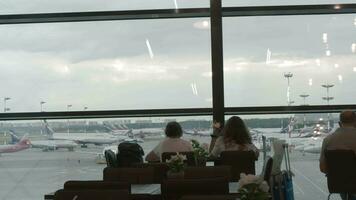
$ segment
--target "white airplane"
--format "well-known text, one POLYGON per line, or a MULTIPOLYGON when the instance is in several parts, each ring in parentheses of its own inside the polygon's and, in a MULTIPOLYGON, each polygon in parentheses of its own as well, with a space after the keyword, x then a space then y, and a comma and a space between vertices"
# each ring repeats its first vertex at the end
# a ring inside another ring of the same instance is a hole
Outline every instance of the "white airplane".
POLYGON ((194 129, 192 130, 185 130, 184 132, 185 134, 195 136, 210 137, 210 136, 213 132, 213 130, 211 129, 207 129, 203 130, 199 129, 194 129))
POLYGON ((76 142, 77 144, 81 144, 81 147, 87 147, 87 144, 103 145, 108 144, 118 143, 123 141, 128 138, 125 136, 114 136, 110 134, 106 133, 71 133, 67 132, 63 133, 54 132, 49 126, 45 119, 44 121, 45 127, 45 128, 50 137, 51 140, 67 140, 76 142))
POLYGON ((74 147, 75 149, 78 145, 78 144, 72 141, 66 140, 40 140, 36 141, 32 141, 31 143, 33 148, 39 148, 43 150, 44 151, 53 151, 59 149, 68 149, 68 151, 74 151, 74 147))
POLYGON ((112 135, 128 135, 128 133, 130 132, 130 128, 129 130, 126 126, 124 126, 113 124, 105 123, 104 121, 103 125, 105 129, 106 128, 112 135))
MULTIPOLYGON (((33 140, 35 141, 31 141, 31 147, 34 148, 39 148, 45 151, 55 150, 63 148, 63 149, 67 149, 70 151, 74 151, 74 147, 75 149, 78 145, 78 144, 72 141, 64 140, 33 140)), ((13 144, 19 141, 20 140, 19 138, 14 131, 10 130, 9 132, 11 136, 11 141, 13 144)))
POLYGON ((316 154, 320 154, 322 145, 322 142, 325 137, 326 136, 323 136, 319 137, 313 137, 309 139, 309 140, 305 142, 305 144, 294 147, 296 148, 294 149, 303 153, 309 153, 316 154))
POLYGON ((114 124, 110 124, 104 123, 104 126, 112 135, 122 137, 126 137, 121 141, 129 142, 133 142, 140 143, 144 142, 143 138, 145 138, 146 134, 150 134, 149 130, 150 131, 156 131, 157 133, 157 129, 146 129, 148 130, 140 129, 129 129, 125 126, 119 126, 114 124))
POLYGON ((296 145, 294 149, 301 152, 305 153, 320 154, 322 145, 322 142, 324 139, 326 137, 337 129, 338 126, 334 125, 334 127, 330 130, 325 130, 328 132, 323 132, 323 129, 318 130, 314 130, 312 134, 308 134, 311 136, 307 138, 307 137, 304 138, 303 143, 296 145))

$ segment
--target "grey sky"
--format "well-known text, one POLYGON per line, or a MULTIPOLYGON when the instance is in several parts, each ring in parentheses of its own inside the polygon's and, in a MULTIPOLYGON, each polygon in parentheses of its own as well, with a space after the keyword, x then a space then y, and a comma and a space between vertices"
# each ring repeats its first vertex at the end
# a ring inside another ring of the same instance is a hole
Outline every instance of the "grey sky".
MULTIPOLYGON (((73 110, 82 110, 85 105, 92 109, 131 109, 154 108, 211 107, 210 38, 209 19, 179 19, 73 23, 10 25, 0 25, 0 63, 1 97, 7 96, 13 98, 7 102, 12 111, 38 111, 40 100, 48 102, 43 106, 47 110, 65 110, 67 104, 73 104, 73 110), (150 43, 154 56, 151 60, 146 44, 146 39, 150 43)), ((336 85, 331 90, 331 95, 336 97, 333 103, 354 103, 356 92, 353 86, 356 73, 352 69, 356 66, 355 53, 351 53, 351 45, 356 42, 356 15, 308 16, 229 18, 224 19, 225 91, 226 106, 286 105, 286 81, 283 77, 284 72, 293 72, 291 95, 296 104, 301 104, 301 99, 297 96, 305 91, 311 95, 308 101, 311 104, 323 104, 321 98, 325 92, 320 85, 327 81, 336 85), (268 48, 271 52, 270 64, 266 64, 266 54, 268 48), (324 44, 322 39, 323 33, 328 33, 328 41, 324 44), (324 54, 328 48, 331 52, 331 57, 324 54), (308 86, 309 79, 313 79, 313 86, 308 86), (316 59, 320 60, 321 65, 317 66, 316 59)), ((0 1, 0 13, 23 13, 44 12, 165 8, 174 8, 174 1, 101 1, 95 0, 50 2, 41 0, 33 1, 29 4, 21 0, 0 1)), ((209 1, 200 1, 177 0, 178 7, 206 7, 209 1)), ((336 1, 307 1, 311 3, 332 3, 336 1)), ((252 5, 261 5, 261 1, 248 1, 252 5)), ((232 0, 223 4, 227 6, 236 5, 232 0)), ((281 1, 267 1, 272 5, 281 1)), ((345 4, 352 1, 337 1, 345 4)), ((243 5, 248 2, 238 1, 243 5)))

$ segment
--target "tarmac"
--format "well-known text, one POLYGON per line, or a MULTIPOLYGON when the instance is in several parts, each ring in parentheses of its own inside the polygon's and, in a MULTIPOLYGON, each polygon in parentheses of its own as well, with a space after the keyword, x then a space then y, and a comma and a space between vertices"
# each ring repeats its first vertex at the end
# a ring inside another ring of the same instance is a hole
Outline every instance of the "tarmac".
MULTIPOLYGON (((77 148, 73 153, 66 150, 59 150, 51 152, 43 152, 39 149, 29 149, 19 152, 8 154, 2 154, 0 158, 0 200, 36 200, 43 199, 45 194, 55 191, 63 187, 64 182, 68 180, 102 180, 102 171, 106 165, 104 164, 96 164, 95 159, 98 153, 102 152, 103 146, 89 146, 89 148, 77 148)), ((303 155, 298 152, 291 152, 291 167, 295 175, 293 180, 294 186, 295 199, 300 200, 323 200, 327 199, 328 192, 326 178, 319 170, 319 155, 313 154, 309 154, 303 155)), ((141 144, 147 154, 158 142, 158 140, 147 140, 147 142, 141 144)), ((263 163, 259 161, 256 165, 256 171, 260 172, 263 163)), ((207 137, 197 137, 198 140, 207 142, 211 139, 207 137)), ((338 195, 333 195, 331 199, 340 199, 338 195)))

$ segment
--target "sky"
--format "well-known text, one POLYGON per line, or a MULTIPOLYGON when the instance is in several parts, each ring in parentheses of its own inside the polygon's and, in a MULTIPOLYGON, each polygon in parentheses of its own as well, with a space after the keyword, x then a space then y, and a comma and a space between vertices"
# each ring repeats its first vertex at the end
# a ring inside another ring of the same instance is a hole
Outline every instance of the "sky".
MULTIPOLYGON (((211 69, 210 46, 210 26, 208 17, 191 19, 140 20, 120 21, 9 25, 0 25, 0 98, 11 97, 6 103, 11 112, 40 111, 40 101, 46 102, 43 106, 44 111, 64 111, 71 105, 70 110, 83 110, 85 106, 90 110, 176 108, 211 107, 211 69)), ((327 94, 322 84, 333 84, 329 95, 335 98, 329 104, 353 104, 356 96, 355 82, 356 68, 356 15, 296 16, 223 18, 225 106, 240 106, 287 105, 287 81, 283 73, 292 72, 293 76, 290 81, 290 99, 296 105, 303 104, 302 98, 298 95, 305 93, 310 95, 306 103, 315 105, 326 104, 321 98, 327 94)), ((55 1, 33 0, 30 5, 26 0, 15 0, 11 1, 0 1, 0 14, 112 10, 167 8, 207 7, 210 1, 194 0, 118 1, 78 0, 74 2, 69 0, 55 1)), ((224 1, 223 6, 270 5, 280 4, 351 3, 351 1, 316 0, 312 1, 224 1)), ((1 101, 0 108, 4 106, 1 101)))

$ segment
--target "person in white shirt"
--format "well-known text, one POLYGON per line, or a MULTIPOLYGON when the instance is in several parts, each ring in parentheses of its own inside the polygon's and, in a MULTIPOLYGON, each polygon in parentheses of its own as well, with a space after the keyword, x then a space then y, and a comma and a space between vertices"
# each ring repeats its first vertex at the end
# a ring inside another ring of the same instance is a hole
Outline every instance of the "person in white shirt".
POLYGON ((193 151, 193 149, 191 143, 185 140, 181 139, 183 132, 181 127, 179 123, 175 122, 169 122, 166 126, 165 130, 166 138, 157 145, 151 152, 147 154, 145 160, 149 162, 161 161, 161 156, 163 152, 180 152, 193 151))

